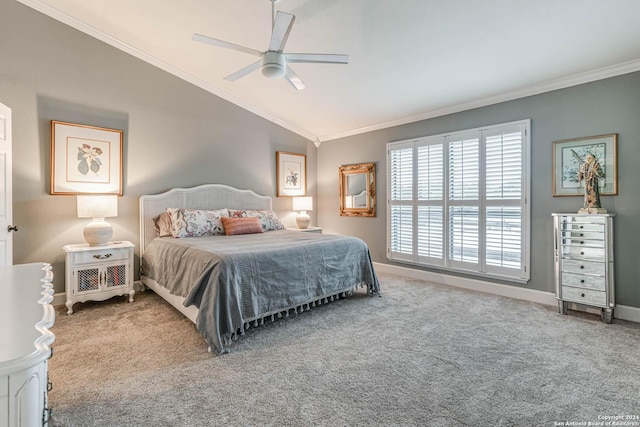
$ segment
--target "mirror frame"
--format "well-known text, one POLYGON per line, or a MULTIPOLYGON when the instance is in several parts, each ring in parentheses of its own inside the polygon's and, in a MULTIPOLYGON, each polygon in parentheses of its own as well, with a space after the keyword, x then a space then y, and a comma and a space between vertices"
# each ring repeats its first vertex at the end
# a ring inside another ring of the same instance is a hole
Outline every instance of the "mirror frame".
POLYGON ((376 180, 375 163, 371 162, 369 163, 363 163, 339 166, 339 179, 340 209, 340 216, 376 217, 376 180), (349 176, 355 174, 362 174, 366 174, 367 189, 367 207, 363 208, 347 208, 345 203, 346 187, 346 182, 349 176))

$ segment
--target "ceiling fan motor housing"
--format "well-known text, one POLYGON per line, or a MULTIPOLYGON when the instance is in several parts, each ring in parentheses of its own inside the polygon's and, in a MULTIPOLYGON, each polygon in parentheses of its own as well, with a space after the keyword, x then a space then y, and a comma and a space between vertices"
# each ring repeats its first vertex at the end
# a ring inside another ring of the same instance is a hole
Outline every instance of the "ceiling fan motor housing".
POLYGON ((267 77, 273 79, 281 78, 285 76, 286 72, 286 58, 284 54, 278 52, 272 51, 266 51, 262 56, 262 74, 267 77))

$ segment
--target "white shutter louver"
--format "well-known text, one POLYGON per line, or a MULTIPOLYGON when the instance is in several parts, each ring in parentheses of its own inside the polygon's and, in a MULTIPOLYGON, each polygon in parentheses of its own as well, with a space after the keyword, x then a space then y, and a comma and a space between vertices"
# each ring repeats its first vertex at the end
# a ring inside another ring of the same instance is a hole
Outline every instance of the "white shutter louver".
POLYGON ((388 144, 388 248, 389 258, 419 264, 524 281, 529 279, 529 226, 530 208, 526 202, 529 192, 530 169, 528 162, 529 145, 528 130, 531 122, 526 120, 500 125, 388 144))

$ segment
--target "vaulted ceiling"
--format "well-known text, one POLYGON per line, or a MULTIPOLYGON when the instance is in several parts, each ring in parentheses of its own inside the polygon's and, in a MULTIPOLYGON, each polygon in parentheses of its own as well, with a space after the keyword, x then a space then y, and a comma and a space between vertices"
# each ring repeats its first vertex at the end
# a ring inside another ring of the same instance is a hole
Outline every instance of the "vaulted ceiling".
POLYGON ((276 2, 275 9, 294 14, 296 18, 284 52, 336 53, 349 54, 350 60, 348 65, 298 63, 291 65, 307 87, 297 92, 285 79, 271 80, 256 71, 235 82, 225 81, 224 77, 256 61, 256 56, 192 41, 193 34, 198 33, 261 51, 267 50, 271 33, 271 0, 17 0, 22 3, 182 78, 313 141, 324 141, 382 128, 640 70, 640 0, 282 0, 276 2))

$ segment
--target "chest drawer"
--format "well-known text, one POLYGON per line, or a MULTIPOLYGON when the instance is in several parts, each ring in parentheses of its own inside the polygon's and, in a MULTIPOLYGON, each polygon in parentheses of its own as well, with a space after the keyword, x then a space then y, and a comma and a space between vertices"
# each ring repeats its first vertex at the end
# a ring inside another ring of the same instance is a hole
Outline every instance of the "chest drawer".
POLYGON ((605 261, 605 248, 583 247, 568 245, 563 245, 561 249, 562 251, 562 257, 565 259, 582 260, 586 260, 605 261))
POLYGON ((129 258, 130 248, 104 248, 106 249, 77 252, 72 254, 75 265, 88 264, 94 263, 98 261, 111 261, 128 260, 129 258))
POLYGON ((563 300, 594 306, 606 307, 606 293, 603 291, 599 291, 577 288, 566 286, 562 286, 561 291, 562 295, 561 296, 563 300))
POLYGON ((606 282, 605 277, 601 276, 592 276, 579 274, 567 273, 566 272, 562 274, 562 285, 585 289, 589 289, 601 291, 605 292, 606 286, 606 282))
POLYGON ((603 262, 565 259, 562 264, 562 272, 567 272, 581 274, 590 274, 594 275, 605 276, 605 263, 603 262))

